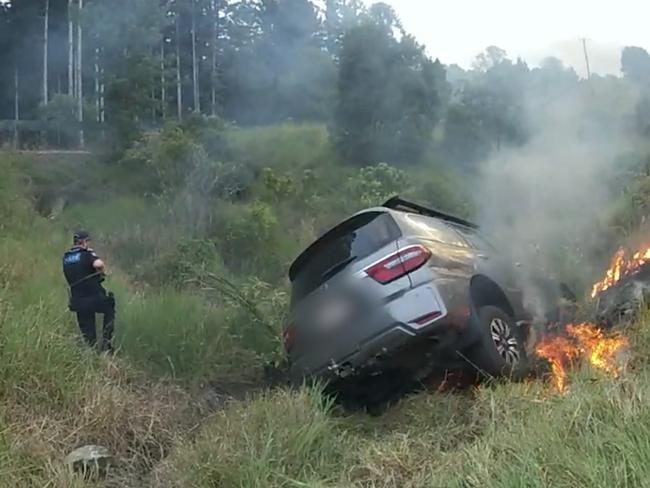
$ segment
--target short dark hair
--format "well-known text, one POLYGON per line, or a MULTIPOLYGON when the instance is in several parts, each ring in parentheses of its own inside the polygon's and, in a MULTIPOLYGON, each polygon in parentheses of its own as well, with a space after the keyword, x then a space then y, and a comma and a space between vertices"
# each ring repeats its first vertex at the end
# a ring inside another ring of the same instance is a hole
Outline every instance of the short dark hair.
POLYGON ((84 231, 79 231, 74 233, 73 238, 73 242, 76 244, 80 242, 85 240, 90 239, 90 235, 88 232, 84 231))

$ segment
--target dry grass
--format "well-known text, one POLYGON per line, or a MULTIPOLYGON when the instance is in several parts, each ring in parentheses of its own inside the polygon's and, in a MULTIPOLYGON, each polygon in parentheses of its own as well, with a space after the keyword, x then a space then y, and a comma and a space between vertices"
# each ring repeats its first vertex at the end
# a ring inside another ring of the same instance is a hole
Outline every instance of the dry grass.
MULTIPOLYGON (((109 486, 123 486, 141 478, 161 459, 167 454, 176 439, 190 429, 197 413, 187 395, 173 386, 148 383, 135 375, 131 375, 127 368, 111 360, 104 360, 83 381, 83 386, 76 396, 77 401, 66 408, 44 408, 27 397, 20 399, 5 399, 1 415, 6 420, 4 436, 7 451, 11 458, 23 460, 21 469, 43 484, 49 482, 56 486, 67 486, 68 474, 61 464, 65 455, 76 447, 88 444, 99 444, 108 447, 118 461, 109 479, 109 486)), ((22 473, 15 481, 20 485, 24 482, 22 473)))

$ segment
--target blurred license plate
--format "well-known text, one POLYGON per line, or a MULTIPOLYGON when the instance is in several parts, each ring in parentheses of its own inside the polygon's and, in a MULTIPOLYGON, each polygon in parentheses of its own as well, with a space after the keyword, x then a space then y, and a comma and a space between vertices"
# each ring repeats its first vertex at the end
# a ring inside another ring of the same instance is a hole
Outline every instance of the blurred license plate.
POLYGON ((341 300, 332 300, 322 306, 318 312, 316 320, 319 328, 326 330, 330 330, 342 325, 350 315, 351 311, 350 305, 347 301, 341 300))

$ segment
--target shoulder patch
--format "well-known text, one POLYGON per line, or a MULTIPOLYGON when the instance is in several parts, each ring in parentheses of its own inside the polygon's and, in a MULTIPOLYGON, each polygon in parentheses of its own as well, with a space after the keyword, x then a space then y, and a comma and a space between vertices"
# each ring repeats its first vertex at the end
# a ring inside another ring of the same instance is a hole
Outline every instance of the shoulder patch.
POLYGON ((66 253, 63 258, 64 264, 68 265, 72 264, 77 263, 80 261, 81 257, 81 253, 77 252, 73 252, 75 253, 66 253))

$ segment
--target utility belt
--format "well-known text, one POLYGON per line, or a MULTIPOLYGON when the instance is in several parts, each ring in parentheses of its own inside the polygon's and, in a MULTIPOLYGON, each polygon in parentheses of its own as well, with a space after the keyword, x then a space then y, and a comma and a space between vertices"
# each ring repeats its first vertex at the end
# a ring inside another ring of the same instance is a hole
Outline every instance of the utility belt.
POLYGON ((114 294, 111 292, 101 291, 103 292, 87 296, 70 296, 69 303, 69 310, 73 312, 91 312, 102 313, 115 310, 115 301, 114 294))

